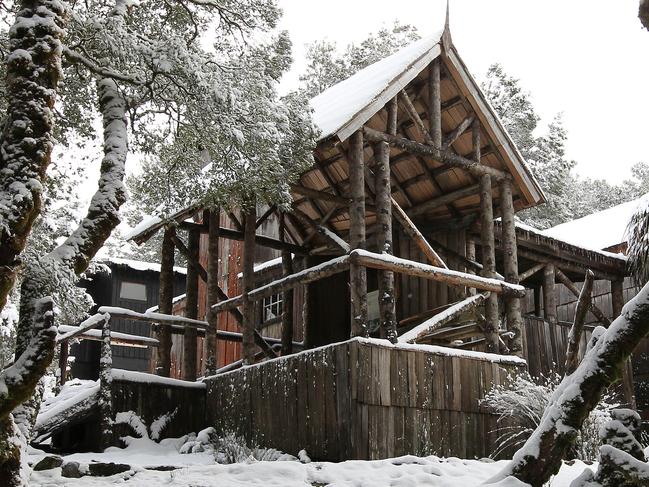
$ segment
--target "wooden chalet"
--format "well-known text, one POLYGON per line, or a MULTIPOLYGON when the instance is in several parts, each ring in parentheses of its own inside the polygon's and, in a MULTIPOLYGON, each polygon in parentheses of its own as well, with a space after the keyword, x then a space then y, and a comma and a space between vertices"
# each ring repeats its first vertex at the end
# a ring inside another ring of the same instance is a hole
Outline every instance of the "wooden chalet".
MULTIPOLYGON (((151 218, 134 229, 129 238, 140 244, 159 231, 164 232, 157 314, 103 309, 113 317, 123 316, 155 324, 157 344, 153 367, 156 374, 206 382, 205 424, 295 454, 303 447, 316 459, 378 458, 413 453, 482 457, 494 452, 500 424, 479 402, 489 389, 528 366, 533 373, 562 370, 568 329, 557 319, 555 281, 576 292, 588 269, 617 287, 625 275, 624 260, 611 254, 588 250, 544 235, 515 222, 515 212, 544 203, 544 193, 454 47, 447 22, 443 30, 406 47, 323 92, 311 101, 314 121, 321 131, 312 166, 291 186, 293 201, 289 212, 265 207, 246 213, 234 208, 187 207, 168 219, 151 218), (175 249, 188 259, 185 299, 173 303, 172 275, 175 249)), ((592 311, 606 324, 622 309, 618 293, 611 316, 604 316, 595 304, 592 311)))

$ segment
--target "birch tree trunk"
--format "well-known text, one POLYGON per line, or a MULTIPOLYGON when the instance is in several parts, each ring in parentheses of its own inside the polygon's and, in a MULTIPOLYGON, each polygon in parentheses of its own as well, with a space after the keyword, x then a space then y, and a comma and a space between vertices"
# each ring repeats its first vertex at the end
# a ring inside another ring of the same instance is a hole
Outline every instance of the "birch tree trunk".
POLYGON ((52 306, 43 304, 53 302, 51 297, 60 287, 62 282, 75 282, 79 274, 85 271, 97 251, 101 248, 113 229, 119 224, 119 208, 127 197, 123 183, 127 146, 126 104, 113 80, 103 79, 97 82, 100 112, 103 120, 104 150, 97 190, 92 199, 85 217, 77 228, 61 245, 26 268, 23 276, 17 335, 16 359, 12 366, 0 372, 0 384, 4 383, 5 387, 0 387, 0 423, 7 427, 0 428, 0 477, 10 479, 3 485, 14 486, 21 485, 22 480, 16 467, 14 449, 7 451, 6 445, 17 444, 11 436, 14 431, 12 413, 19 420, 18 425, 28 441, 40 404, 40 397, 32 397, 37 384, 54 356, 56 330, 53 325, 52 306))
POLYGON ((489 481, 494 482, 512 476, 535 487, 540 487, 557 472, 566 453, 573 446, 584 420, 597 404, 606 388, 621 378, 626 361, 639 342, 649 331, 649 282, 624 308, 623 312, 597 340, 588 351, 580 364, 572 374, 564 378, 552 395, 539 425, 522 448, 518 450, 506 468, 489 481))

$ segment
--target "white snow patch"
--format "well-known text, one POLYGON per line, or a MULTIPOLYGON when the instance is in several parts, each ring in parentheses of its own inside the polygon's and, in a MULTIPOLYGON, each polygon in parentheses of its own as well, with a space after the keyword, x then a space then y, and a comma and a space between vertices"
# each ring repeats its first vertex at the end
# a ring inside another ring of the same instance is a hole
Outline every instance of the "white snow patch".
POLYGON ((142 372, 138 372, 119 369, 112 369, 112 376, 114 380, 124 380, 132 382, 173 386, 187 387, 203 389, 206 387, 204 383, 198 382, 193 382, 159 376, 142 372))

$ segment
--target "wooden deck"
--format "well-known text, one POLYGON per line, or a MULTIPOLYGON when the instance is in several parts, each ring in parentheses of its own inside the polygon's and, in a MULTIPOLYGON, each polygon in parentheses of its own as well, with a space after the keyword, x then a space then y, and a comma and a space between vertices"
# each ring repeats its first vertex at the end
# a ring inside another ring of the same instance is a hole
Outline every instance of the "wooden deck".
POLYGON ((524 363, 515 358, 423 346, 392 346, 380 340, 353 339, 348 341, 322 347, 206 379, 207 387, 206 413, 207 424, 214 425, 219 432, 233 431, 252 443, 276 448, 296 455, 303 447, 313 459, 336 461, 351 459, 377 459, 409 454, 434 454, 467 458, 488 456, 494 451, 498 427, 495 417, 478 404, 492 385, 504 382, 508 375, 524 369, 524 363))

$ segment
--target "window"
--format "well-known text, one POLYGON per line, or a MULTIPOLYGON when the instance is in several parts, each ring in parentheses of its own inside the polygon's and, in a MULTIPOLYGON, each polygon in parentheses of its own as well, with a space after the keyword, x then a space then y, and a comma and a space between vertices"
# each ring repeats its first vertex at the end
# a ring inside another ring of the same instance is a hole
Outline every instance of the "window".
POLYGON ((125 299, 141 301, 147 301, 146 285, 142 283, 123 281, 120 287, 120 298, 125 299))
POLYGON ((280 316, 282 312, 283 308, 282 303, 282 293, 278 293, 263 299, 262 308, 262 323, 265 323, 271 320, 280 316))

